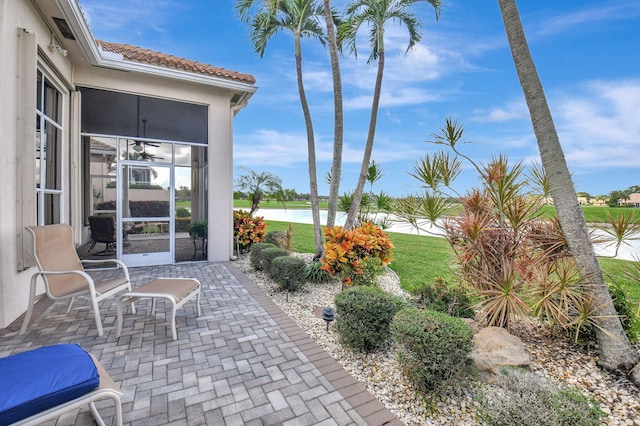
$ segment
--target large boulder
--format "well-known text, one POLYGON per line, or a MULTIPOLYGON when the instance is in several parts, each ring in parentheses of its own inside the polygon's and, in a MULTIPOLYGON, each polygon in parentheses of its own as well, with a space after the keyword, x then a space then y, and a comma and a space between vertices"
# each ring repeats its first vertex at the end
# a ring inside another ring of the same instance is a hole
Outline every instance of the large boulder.
POLYGON ((528 368, 531 361, 522 341, 517 337, 510 334, 504 328, 496 327, 488 327, 481 330, 474 335, 474 347, 470 356, 473 360, 477 368, 479 374, 480 380, 486 383, 495 383, 498 374, 500 374, 500 369, 504 367, 523 367, 528 368))

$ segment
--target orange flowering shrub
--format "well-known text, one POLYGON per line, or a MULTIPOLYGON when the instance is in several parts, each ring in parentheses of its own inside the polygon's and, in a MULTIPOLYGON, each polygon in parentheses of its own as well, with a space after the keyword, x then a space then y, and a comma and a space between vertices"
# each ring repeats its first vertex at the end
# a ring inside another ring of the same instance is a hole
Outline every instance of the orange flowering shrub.
POLYGON ((362 277, 373 269, 387 266, 392 260, 391 251, 394 247, 388 236, 375 224, 365 221, 360 227, 345 231, 341 226, 325 227, 325 234, 326 242, 324 246, 325 252, 322 262, 322 269, 327 270, 331 276, 339 275, 346 287, 358 282, 358 277, 362 277))
POLYGON ((234 210, 234 237, 239 243, 241 252, 245 252, 248 251, 253 243, 261 242, 265 236, 266 232, 266 224, 263 219, 263 217, 251 217, 248 212, 241 210, 234 210))

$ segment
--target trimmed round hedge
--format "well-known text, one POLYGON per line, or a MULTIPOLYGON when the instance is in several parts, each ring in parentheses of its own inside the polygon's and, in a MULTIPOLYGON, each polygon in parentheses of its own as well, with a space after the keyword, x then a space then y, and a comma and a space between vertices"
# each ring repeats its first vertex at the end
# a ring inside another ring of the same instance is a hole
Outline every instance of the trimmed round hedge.
POLYGON ((260 242, 259 243, 255 243, 251 246, 250 253, 250 263, 252 267, 256 270, 262 270, 262 258, 260 253, 263 249, 270 248, 277 248, 276 246, 270 243, 260 242))
POLYGON ((287 290, 287 278, 289 282, 288 289, 290 291, 296 291, 303 287, 306 282, 306 278, 307 266, 305 261, 301 258, 289 256, 279 256, 272 260, 270 271, 271 275, 274 281, 279 285, 282 290, 287 290))
POLYGON ((397 310, 395 299, 391 294, 385 292, 378 287, 356 286, 347 289, 337 294, 335 300, 337 314, 336 329, 342 342, 353 349, 362 352, 374 352, 380 350, 386 346, 390 337, 390 324, 397 310))
POLYGON ((289 252, 283 249, 276 247, 269 247, 261 250, 259 255, 260 259, 261 269, 267 273, 271 274, 271 267, 273 260, 279 257, 285 256, 289 256, 289 252))
POLYGON ((396 314, 390 327, 392 335, 400 347, 398 359, 405 375, 416 387, 425 393, 431 392, 453 380, 465 378, 472 375, 474 371, 473 363, 468 356, 473 348, 473 334, 471 328, 462 320, 441 312, 408 308, 404 308, 396 314))

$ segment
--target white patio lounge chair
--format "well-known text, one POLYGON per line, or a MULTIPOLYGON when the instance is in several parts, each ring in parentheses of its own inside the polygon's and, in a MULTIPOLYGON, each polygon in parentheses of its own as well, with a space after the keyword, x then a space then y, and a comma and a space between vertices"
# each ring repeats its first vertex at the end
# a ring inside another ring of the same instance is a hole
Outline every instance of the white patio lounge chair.
POLYGON ((0 425, 37 425, 57 418, 64 413, 88 405, 97 424, 104 426, 105 422, 96 408, 95 401, 109 398, 114 402, 115 408, 114 425, 122 426, 121 391, 94 356, 84 351, 80 346, 73 344, 60 344, 43 347, 0 359, 0 425))
MULTIPOLYGON (((124 263, 115 259, 93 260, 80 260, 74 247, 72 239, 72 229, 67 223, 41 226, 26 227, 33 237, 34 258, 39 270, 32 275, 31 282, 29 305, 19 334, 25 333, 31 317, 35 303, 38 299, 36 292, 37 281, 40 276, 44 284, 46 296, 53 300, 64 299, 70 299, 66 313, 70 311, 76 296, 88 295, 91 301, 99 337, 103 335, 103 329, 98 304, 101 300, 115 295, 121 291, 131 291, 131 285, 128 270, 124 263), (110 264, 118 265, 122 270, 124 276, 95 283, 91 276, 85 272, 83 264, 110 264)), ((132 310, 135 314, 135 308, 132 304, 132 310)))

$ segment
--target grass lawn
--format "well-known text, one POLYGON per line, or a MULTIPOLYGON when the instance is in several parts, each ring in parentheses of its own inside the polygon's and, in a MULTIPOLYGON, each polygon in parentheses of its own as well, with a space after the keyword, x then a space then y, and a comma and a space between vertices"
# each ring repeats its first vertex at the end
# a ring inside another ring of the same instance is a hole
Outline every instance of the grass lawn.
MULTIPOLYGON (((393 256, 394 260, 390 266, 399 276, 403 287, 410 290, 422 282, 431 282, 436 278, 453 279, 453 274, 450 267, 455 262, 455 256, 444 238, 425 236, 420 236, 398 233, 388 233, 395 247, 393 256)), ((302 224, 293 224, 292 251, 311 253, 315 252, 313 229, 312 224, 302 224)), ((267 231, 283 231, 289 226, 287 222, 267 221, 267 231)))
MULTIPOLYGON (((586 222, 590 223, 599 222, 607 222, 607 215, 611 215, 615 219, 619 214, 626 216, 638 211, 638 209, 632 208, 600 206, 582 206, 582 208, 586 222)), ((551 205, 547 205, 542 208, 543 217, 555 217, 556 215, 555 207, 551 205)), ((640 222, 640 215, 638 215, 635 222, 640 222)))

